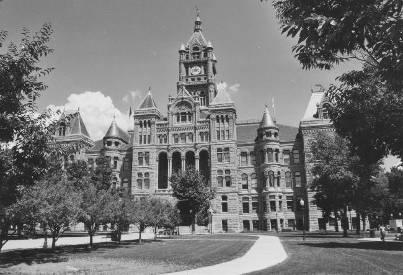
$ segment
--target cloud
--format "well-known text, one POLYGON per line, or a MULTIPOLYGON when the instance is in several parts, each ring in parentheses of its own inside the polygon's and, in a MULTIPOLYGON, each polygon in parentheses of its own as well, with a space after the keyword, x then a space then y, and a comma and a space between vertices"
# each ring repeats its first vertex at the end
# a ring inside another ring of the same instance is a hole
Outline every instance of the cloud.
POLYGON ((231 95, 233 95, 240 91, 240 84, 238 83, 236 83, 230 86, 225 82, 222 82, 217 84, 217 88, 218 90, 222 89, 226 91, 231 95))
POLYGON ((136 106, 141 98, 142 98, 143 92, 139 90, 135 90, 133 91, 129 91, 126 95, 122 97, 122 101, 131 105, 135 105, 136 106))
POLYGON ((130 125, 128 114, 122 112, 116 108, 110 96, 105 96, 102 92, 98 91, 94 92, 90 91, 86 91, 78 94, 74 93, 69 95, 65 104, 61 106, 51 105, 47 107, 53 110, 59 109, 63 111, 65 109, 66 111, 79 109, 82 117, 92 139, 97 140, 102 138, 106 132, 112 121, 114 116, 120 128, 127 130, 130 125))

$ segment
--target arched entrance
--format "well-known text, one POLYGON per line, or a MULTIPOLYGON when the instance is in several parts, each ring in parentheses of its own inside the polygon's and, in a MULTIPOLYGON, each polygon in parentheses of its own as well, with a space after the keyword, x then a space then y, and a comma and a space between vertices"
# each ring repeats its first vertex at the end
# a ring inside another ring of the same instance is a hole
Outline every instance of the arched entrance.
POLYGON ((181 153, 179 152, 174 152, 172 155, 172 174, 176 173, 181 170, 182 170, 182 166, 181 161, 182 163, 181 157, 181 153))
POLYGON ((158 157, 158 189, 167 189, 168 187, 168 162, 167 153, 165 152, 161 152, 158 157))
POLYGON ((199 153, 199 171, 206 181, 209 181, 210 177, 210 169, 209 165, 210 163, 209 159, 209 155, 208 151, 204 150, 199 153))
POLYGON ((195 168, 195 153, 192 151, 188 151, 187 153, 186 151, 185 158, 185 167, 186 169, 191 167, 195 168))

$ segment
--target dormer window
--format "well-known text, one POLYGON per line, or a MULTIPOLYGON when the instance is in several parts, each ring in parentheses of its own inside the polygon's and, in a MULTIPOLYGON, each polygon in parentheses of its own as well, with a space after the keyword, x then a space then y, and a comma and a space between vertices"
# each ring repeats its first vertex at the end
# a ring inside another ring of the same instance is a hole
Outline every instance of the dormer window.
POLYGON ((115 141, 115 147, 117 147, 121 144, 119 142, 115 141))
POLYGON ((196 52, 194 51, 200 51, 199 47, 198 46, 194 46, 192 49, 192 51, 196 52))
POLYGON ((107 141, 107 146, 109 146, 107 147, 112 146, 112 141, 107 141))

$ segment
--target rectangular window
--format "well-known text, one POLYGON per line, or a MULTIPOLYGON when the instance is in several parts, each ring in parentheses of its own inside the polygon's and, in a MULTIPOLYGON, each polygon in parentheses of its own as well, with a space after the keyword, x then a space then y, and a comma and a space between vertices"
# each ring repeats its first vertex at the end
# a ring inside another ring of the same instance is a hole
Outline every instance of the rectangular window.
POLYGON ((286 188, 292 188, 292 181, 291 174, 288 170, 285 174, 286 188))
POLYGON ((295 164, 299 164, 300 162, 300 157, 299 150, 293 150, 293 163, 295 164))
POLYGON ((243 197, 242 200, 242 205, 243 213, 249 213, 249 198, 245 197, 243 197))
POLYGON ((142 135, 139 135, 139 144, 142 144, 142 135))
POLYGON ((145 189, 149 189, 150 187, 150 177, 148 172, 144 173, 144 187, 145 189))
POLYGON ((137 176, 137 187, 138 189, 142 189, 143 183, 143 175, 142 173, 138 173, 137 176))
POLYGON ((225 196, 222 196, 222 212, 228 212, 228 200, 227 196, 223 195, 225 196))
POLYGON ((222 148, 217 148, 217 162, 222 163, 223 161, 223 153, 222 148))
POLYGON ((189 142, 193 142, 193 135, 194 134, 190 133, 189 132, 188 137, 189 142))
POLYGON ((269 162, 273 162, 273 153, 272 149, 268 149, 267 153, 268 161, 269 162))
POLYGON ((148 135, 148 144, 151 144, 151 135, 148 135))
POLYGON ((179 143, 179 135, 177 134, 175 134, 173 135, 174 139, 174 143, 177 143, 175 144, 179 143))
POLYGON ((138 152, 138 164, 139 166, 143 166, 144 164, 144 153, 142 152, 138 152))
POLYGON ((180 115, 181 122, 184 122, 182 123, 186 122, 186 113, 184 112, 183 111, 180 115))
POLYGON ((253 190, 257 190, 257 182, 256 175, 257 174, 253 173, 251 175, 251 187, 253 190))
POLYGON ((248 175, 244 173, 244 174, 241 175, 242 188, 243 190, 247 190, 248 188, 248 175))
POLYGON ((222 220, 222 229, 224 232, 228 232, 228 220, 222 220))
POLYGON ((229 163, 230 161, 230 152, 228 147, 226 148, 224 148, 224 162, 229 163))
POLYGON ((221 136, 222 140, 223 140, 227 139, 225 137, 225 131, 223 130, 221 130, 221 136))
POLYGON ((283 199, 279 198, 279 211, 282 212, 283 207, 282 200, 283 199))
POLYGON ((258 231, 259 229, 259 221, 258 220, 254 220, 252 221, 253 231, 258 231))
POLYGON ((258 197, 252 197, 252 211, 258 212, 256 211, 258 211, 258 205, 259 205, 258 201, 258 197))
POLYGON ((247 156, 248 156, 247 152, 241 152, 241 166, 246 166, 248 165, 248 161, 247 156))
POLYGON ((290 163, 290 152, 288 151, 283 151, 283 161, 285 165, 289 165, 290 163))
POLYGON ((229 130, 226 130, 226 138, 227 140, 231 138, 230 137, 229 130))
POLYGON ((124 160, 123 170, 128 171, 130 169, 129 158, 125 157, 124 160))
POLYGON ((218 130, 216 131, 217 135, 217 140, 220 140, 220 131, 218 130))

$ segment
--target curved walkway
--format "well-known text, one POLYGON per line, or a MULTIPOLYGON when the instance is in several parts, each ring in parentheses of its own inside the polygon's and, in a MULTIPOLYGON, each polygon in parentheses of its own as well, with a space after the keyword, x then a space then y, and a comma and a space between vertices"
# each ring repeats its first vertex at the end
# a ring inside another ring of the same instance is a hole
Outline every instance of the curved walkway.
POLYGON ((233 274, 243 274, 267 268, 275 265, 283 261, 288 257, 278 237, 272 236, 260 236, 255 243, 245 255, 236 259, 226 262, 210 266, 203 267, 191 270, 187 270, 173 273, 169 273, 169 275, 187 275, 206 274, 211 275, 218 274, 216 275, 233 274))

